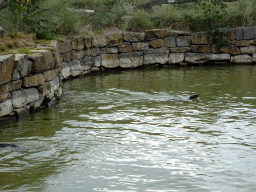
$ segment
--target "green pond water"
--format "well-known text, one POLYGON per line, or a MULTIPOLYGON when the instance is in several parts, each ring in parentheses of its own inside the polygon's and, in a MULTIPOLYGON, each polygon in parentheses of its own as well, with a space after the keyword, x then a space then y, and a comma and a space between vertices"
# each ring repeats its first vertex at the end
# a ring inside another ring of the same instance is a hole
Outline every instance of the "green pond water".
POLYGON ((18 148, 10 148, 0 149, 0 191, 29 191, 62 192, 66 191, 91 192, 95 191, 128 192, 137 192, 206 191, 256 191, 256 66, 250 65, 224 65, 220 66, 139 69, 122 71, 99 73, 65 81, 63 87, 64 93, 60 102, 51 108, 45 108, 36 113, 30 115, 23 120, 6 125, 0 125, 0 143, 18 143, 18 148), (201 98, 191 101, 185 101, 188 97, 195 93, 199 93, 201 98), (175 98, 184 100, 184 101, 170 101, 175 98))

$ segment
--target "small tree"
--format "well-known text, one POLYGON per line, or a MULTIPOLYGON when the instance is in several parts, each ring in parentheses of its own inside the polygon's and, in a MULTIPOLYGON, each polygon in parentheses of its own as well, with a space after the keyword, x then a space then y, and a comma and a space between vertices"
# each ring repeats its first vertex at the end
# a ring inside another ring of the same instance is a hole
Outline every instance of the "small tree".
POLYGON ((223 0, 201 0, 198 2, 201 10, 202 10, 202 14, 199 16, 202 21, 206 24, 207 28, 207 29, 206 33, 213 38, 213 41, 218 47, 219 48, 225 44, 226 44, 228 40, 227 35, 227 27, 223 20, 224 16, 226 13, 226 6, 223 2, 223 0))
POLYGON ((12 11, 15 16, 15 17, 18 22, 19 29, 20 28, 22 28, 23 22, 24 14, 26 14, 28 8, 30 3, 31 3, 31 0, 9 0, 9 2, 8 2, 10 10, 12 11))

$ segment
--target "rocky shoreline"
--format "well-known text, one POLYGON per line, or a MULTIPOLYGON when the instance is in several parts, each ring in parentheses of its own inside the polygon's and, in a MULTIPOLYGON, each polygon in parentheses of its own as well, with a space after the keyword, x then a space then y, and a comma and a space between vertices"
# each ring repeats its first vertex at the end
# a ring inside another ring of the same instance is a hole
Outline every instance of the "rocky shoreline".
POLYGON ((178 65, 218 64, 223 62, 227 62, 231 64, 252 64, 256 63, 256 55, 255 51, 256 41, 256 27, 250 27, 248 28, 241 28, 229 29, 228 34, 228 42, 223 46, 219 48, 213 43, 213 39, 208 37, 205 32, 191 33, 183 31, 167 31, 162 29, 150 30, 143 33, 116 31, 90 37, 74 37, 68 40, 61 42, 53 41, 47 45, 38 45, 37 49, 31 51, 33 54, 16 54, 0 56, 0 122, 4 123, 9 122, 28 115, 30 111, 35 111, 41 107, 45 106, 49 107, 58 101, 62 93, 62 80, 82 75, 107 69, 119 69, 134 68, 151 65, 166 65, 171 66, 178 65))

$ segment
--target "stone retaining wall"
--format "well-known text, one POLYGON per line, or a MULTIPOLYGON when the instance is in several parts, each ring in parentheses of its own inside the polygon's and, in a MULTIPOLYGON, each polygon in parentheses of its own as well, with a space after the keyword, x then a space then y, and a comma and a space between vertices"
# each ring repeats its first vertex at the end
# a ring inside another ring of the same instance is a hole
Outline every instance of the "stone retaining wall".
POLYGON ((6 122, 15 120, 29 114, 29 111, 35 111, 42 106, 50 106, 55 103, 62 93, 61 82, 62 82, 61 69, 60 70, 56 52, 58 51, 56 45, 50 45, 43 50, 32 50, 32 54, 28 55, 24 54, 20 54, 0 56, 0 122, 6 122))
POLYGON ((0 56, 0 121, 11 120, 27 115, 30 111, 34 111, 43 106, 50 106, 55 103, 62 93, 61 85, 63 79, 87 74, 91 72, 102 71, 109 68, 133 68, 151 64, 170 65, 202 64, 226 62, 238 64, 250 64, 256 62, 255 45, 256 47, 256 28, 242 28, 230 29, 228 33, 228 43, 219 49, 213 43, 213 39, 208 37, 204 32, 192 33, 181 31, 149 30, 144 33, 126 32, 118 31, 90 37, 77 37, 61 42, 54 41, 49 45, 40 46, 29 55, 20 54, 0 56))

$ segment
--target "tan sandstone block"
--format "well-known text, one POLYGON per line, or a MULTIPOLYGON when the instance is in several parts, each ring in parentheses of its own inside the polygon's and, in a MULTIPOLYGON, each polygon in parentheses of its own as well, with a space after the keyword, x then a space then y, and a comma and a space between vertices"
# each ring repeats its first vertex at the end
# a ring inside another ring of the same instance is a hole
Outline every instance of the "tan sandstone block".
POLYGON ((120 46, 119 47, 119 52, 124 53, 132 52, 133 49, 131 45, 122 45, 120 46))
POLYGON ((8 90, 9 92, 14 91, 20 89, 21 89, 22 81, 23 80, 18 80, 16 81, 12 81, 9 83, 8 84, 8 90))
POLYGON ((134 51, 148 49, 149 48, 149 44, 147 43, 132 43, 133 49, 134 51))
POLYGON ((103 54, 102 57, 102 66, 108 68, 114 68, 119 66, 119 63, 118 54, 103 54))
POLYGON ((35 73, 39 73, 48 70, 53 69, 55 65, 54 62, 53 58, 53 54, 48 50, 33 50, 34 54, 30 55, 28 55, 28 60, 32 61, 33 62, 32 66, 32 70, 31 71, 35 73))
POLYGON ((150 41, 149 44, 151 47, 156 48, 164 47, 164 43, 163 39, 157 39, 150 41))
POLYGON ((192 45, 191 48, 193 52, 200 53, 208 53, 212 52, 212 47, 209 45, 192 45))
POLYGON ((147 39, 150 38, 162 38, 167 35, 167 30, 163 29, 156 29, 152 30, 147 30, 145 34, 145 36, 147 39))
POLYGON ((207 35, 205 32, 199 32, 197 33, 193 33, 192 36, 192 44, 201 44, 199 45, 204 44, 212 44, 213 42, 212 38, 211 38, 208 36, 207 35))
POLYGON ((240 49, 235 46, 223 46, 220 50, 221 52, 230 54, 235 55, 241 54, 240 53, 240 49))
POLYGON ((3 84, 11 81, 12 75, 14 64, 15 55, 3 55, 5 56, 0 56, 0 84, 3 84))
POLYGON ((23 85, 26 87, 32 87, 42 85, 44 84, 44 75, 42 74, 38 74, 34 75, 30 77, 25 77, 23 80, 23 85))
POLYGON ((52 70, 48 71, 45 71, 44 74, 44 81, 49 81, 54 79, 57 75, 57 70, 52 70))
POLYGON ((6 85, 1 85, 0 88, 0 103, 4 101, 8 98, 8 92, 9 94, 8 89, 9 88, 8 84, 4 84, 6 85))
POLYGON ((117 32, 113 32, 105 34, 105 35, 107 41, 107 45, 110 46, 118 46, 123 44, 123 32, 121 31, 115 31, 117 32))
POLYGON ((75 38, 72 42, 72 49, 77 50, 82 50, 83 49, 85 45, 84 46, 85 42, 84 44, 84 38, 82 37, 79 37, 75 38))

